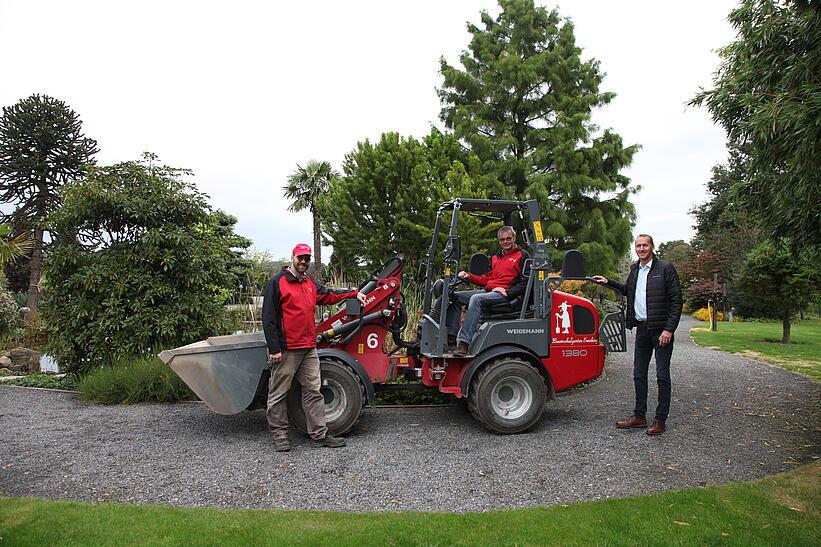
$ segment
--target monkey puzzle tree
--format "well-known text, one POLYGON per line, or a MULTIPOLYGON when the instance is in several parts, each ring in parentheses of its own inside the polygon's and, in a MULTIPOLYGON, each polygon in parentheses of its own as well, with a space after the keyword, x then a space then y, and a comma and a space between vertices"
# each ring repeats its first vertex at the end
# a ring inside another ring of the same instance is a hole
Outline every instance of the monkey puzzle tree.
POLYGON ((0 122, 0 201, 15 205, 13 212, 3 215, 3 220, 28 232, 36 243, 31 258, 27 306, 33 311, 37 310, 40 292, 39 286, 42 268, 42 246, 46 229, 46 217, 60 205, 60 186, 81 176, 84 165, 94 162, 92 157, 98 150, 96 141, 83 135, 79 116, 62 101, 48 96, 35 94, 10 107, 4 107, 0 122))

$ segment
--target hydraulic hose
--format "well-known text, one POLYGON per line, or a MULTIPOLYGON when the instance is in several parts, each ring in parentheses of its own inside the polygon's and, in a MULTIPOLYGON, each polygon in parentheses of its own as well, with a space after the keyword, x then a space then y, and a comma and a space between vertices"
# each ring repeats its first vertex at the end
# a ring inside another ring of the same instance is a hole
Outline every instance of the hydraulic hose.
POLYGON ((344 324, 337 328, 329 329, 318 334, 316 339, 317 343, 328 341, 334 338, 347 335, 359 330, 363 326, 377 321, 390 316, 392 310, 384 309, 361 317, 360 319, 344 324))

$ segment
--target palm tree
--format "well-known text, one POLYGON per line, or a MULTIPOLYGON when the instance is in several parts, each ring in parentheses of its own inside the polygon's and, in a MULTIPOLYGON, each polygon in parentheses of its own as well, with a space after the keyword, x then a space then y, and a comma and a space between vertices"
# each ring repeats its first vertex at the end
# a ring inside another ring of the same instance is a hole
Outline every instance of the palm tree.
POLYGON ((322 278, 321 243, 320 221, 315 208, 315 201, 318 196, 328 191, 330 182, 340 175, 332 169, 331 163, 325 161, 321 162, 310 160, 303 169, 298 163, 297 168, 288 178, 288 184, 283 187, 285 197, 293 201, 287 210, 297 212, 307 209, 311 211, 313 222, 313 237, 314 261, 317 277, 322 278))
POLYGON ((34 241, 29 238, 28 234, 25 233, 10 237, 11 231, 11 227, 3 222, 0 226, 0 264, 8 262, 13 262, 25 255, 34 248, 34 241))

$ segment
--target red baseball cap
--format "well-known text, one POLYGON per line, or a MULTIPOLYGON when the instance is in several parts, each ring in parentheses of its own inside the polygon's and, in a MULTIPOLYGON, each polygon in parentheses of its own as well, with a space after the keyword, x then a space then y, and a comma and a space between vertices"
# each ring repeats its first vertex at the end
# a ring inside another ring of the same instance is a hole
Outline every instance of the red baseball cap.
POLYGON ((292 256, 312 255, 312 250, 310 246, 304 243, 300 243, 293 248, 292 252, 292 256))

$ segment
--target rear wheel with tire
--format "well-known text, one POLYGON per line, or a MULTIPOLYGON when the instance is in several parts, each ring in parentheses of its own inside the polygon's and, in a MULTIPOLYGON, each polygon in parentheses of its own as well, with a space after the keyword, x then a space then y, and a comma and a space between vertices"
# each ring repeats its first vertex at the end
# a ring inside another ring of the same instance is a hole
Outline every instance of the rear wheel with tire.
MULTIPOLYGON (((364 386, 354 372, 346 365, 335 360, 327 359, 320 359, 321 390, 324 400, 326 419, 329 435, 343 435, 352 429, 361 416, 364 408, 365 398, 364 386)), ((300 384, 295 380, 287 396, 288 413, 290 422, 302 433, 307 433, 307 424, 302 402, 302 390, 300 384)))
POLYGON ((482 367, 471 380, 468 404, 471 413, 484 427, 501 434, 509 434, 523 432, 536 424, 543 414, 547 393, 545 381, 536 369, 523 359, 510 356, 498 359, 482 367))

